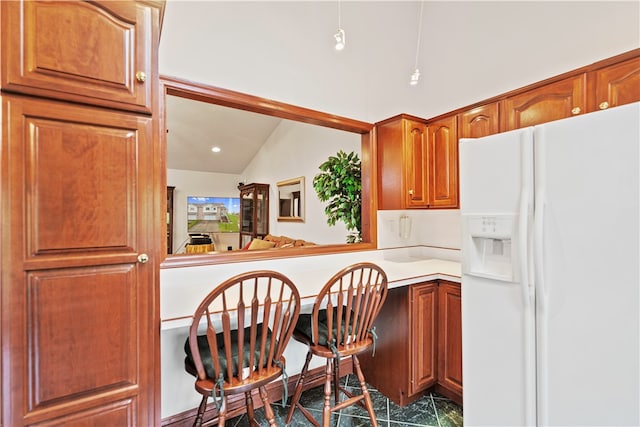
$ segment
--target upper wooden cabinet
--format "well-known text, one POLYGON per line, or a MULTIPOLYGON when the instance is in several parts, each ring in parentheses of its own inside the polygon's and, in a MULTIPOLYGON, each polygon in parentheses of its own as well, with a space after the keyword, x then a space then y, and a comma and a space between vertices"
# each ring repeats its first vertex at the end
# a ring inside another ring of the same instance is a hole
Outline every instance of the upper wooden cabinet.
POLYGON ((590 72, 588 76, 589 88, 589 94, 588 99, 589 111, 595 111, 630 103, 640 101, 640 58, 637 57, 590 72))
POLYGON ((151 112, 153 86, 157 84, 157 49, 152 49, 152 45, 159 37, 159 24, 158 9, 146 3, 118 1, 85 2, 15 1, 2 1, 0 8, 2 35, 0 60, 2 64, 0 82, 2 90, 141 112, 151 112))
POLYGON ((524 127, 531 126, 569 117, 586 112, 586 74, 580 74, 575 76, 539 87, 507 98, 503 100, 501 110, 502 120, 501 131, 507 131, 524 127))
POLYGON ((428 206, 432 208, 454 208, 458 206, 458 145, 456 116, 452 116, 428 123, 428 153, 427 157, 429 176, 428 206))
POLYGON ((494 134, 499 132, 499 101, 474 108, 459 114, 458 119, 459 128, 458 133, 459 138, 478 138, 494 134))
POLYGON ((393 210, 417 208, 440 208, 457 206, 457 144, 456 117, 454 116, 427 124, 423 119, 405 115, 400 115, 376 124, 378 179, 378 208, 382 210, 393 210))
POLYGON ((393 210, 411 208, 423 208, 428 206, 428 181, 427 158, 428 154, 427 141, 427 127, 425 122, 420 119, 405 115, 400 115, 387 120, 376 125, 377 144, 378 186, 378 209, 393 210))

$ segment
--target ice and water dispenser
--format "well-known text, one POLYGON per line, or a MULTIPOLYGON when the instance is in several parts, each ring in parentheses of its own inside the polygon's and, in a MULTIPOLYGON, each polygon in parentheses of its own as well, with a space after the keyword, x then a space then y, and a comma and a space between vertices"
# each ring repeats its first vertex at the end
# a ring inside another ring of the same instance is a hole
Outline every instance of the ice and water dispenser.
POLYGON ((464 233, 463 270, 465 274, 497 280, 512 282, 518 282, 516 263, 515 239, 516 215, 463 215, 464 233))

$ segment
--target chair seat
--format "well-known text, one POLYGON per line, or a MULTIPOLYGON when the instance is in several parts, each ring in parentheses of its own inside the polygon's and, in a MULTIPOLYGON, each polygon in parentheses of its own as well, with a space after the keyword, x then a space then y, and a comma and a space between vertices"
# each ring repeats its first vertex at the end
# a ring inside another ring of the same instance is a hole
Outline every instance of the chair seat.
MULTIPOLYGON (((293 333, 293 338, 297 341, 309 346, 309 350, 316 355, 327 358, 332 358, 336 356, 332 350, 328 339, 329 333, 327 310, 323 309, 318 311, 318 337, 317 341, 313 340, 312 333, 313 314, 301 314, 299 318, 293 333)), ((372 338, 368 336, 364 339, 354 343, 344 343, 344 339, 340 344, 345 345, 340 350, 340 356, 347 356, 360 353, 372 346, 373 342, 372 338)), ((337 337, 337 315, 334 313, 332 324, 332 337, 337 337)), ((344 337, 346 313, 343 313, 343 318, 340 336, 344 337)), ((347 332, 351 334, 351 327, 349 327, 347 332)))
MULTIPOLYGON (((284 370, 279 367, 265 367, 259 375, 257 371, 256 372, 239 382, 236 378, 232 378, 231 382, 226 381, 225 388, 227 394, 233 394, 242 393, 250 389, 254 389, 264 384, 268 384, 282 375, 284 370)), ((201 379, 197 379, 195 385, 196 390, 201 393, 205 393, 210 395, 216 386, 216 382, 210 378, 201 379)), ((197 377, 197 372, 193 363, 189 358, 185 358, 185 370, 191 374, 197 377)), ((281 358, 282 365, 285 365, 285 359, 281 358)))
MULTIPOLYGON (((214 380, 217 378, 213 365, 212 357, 208 341, 206 335, 198 335, 197 340, 198 348, 200 353, 207 377, 214 380)), ((216 335, 216 341, 218 349, 218 355, 220 362, 220 368, 222 372, 224 380, 228 382, 228 373, 227 369, 228 363, 226 353, 224 350, 224 334, 221 332, 216 335)), ((230 334, 231 342, 232 368, 234 378, 238 373, 238 330, 232 330, 230 334)), ((185 363, 185 367, 192 375, 197 376, 188 336, 184 345, 184 349, 186 354, 185 363)), ((250 339, 251 327, 244 328, 244 341, 243 357, 245 369, 248 365, 250 357, 250 339)), ((263 355, 262 367, 267 366, 268 362, 267 358, 270 350, 271 330, 268 328, 266 346, 263 355)), ((260 347, 254 348, 254 370, 260 365, 260 347)), ((262 324, 258 324, 256 329, 259 338, 262 332, 262 324)))

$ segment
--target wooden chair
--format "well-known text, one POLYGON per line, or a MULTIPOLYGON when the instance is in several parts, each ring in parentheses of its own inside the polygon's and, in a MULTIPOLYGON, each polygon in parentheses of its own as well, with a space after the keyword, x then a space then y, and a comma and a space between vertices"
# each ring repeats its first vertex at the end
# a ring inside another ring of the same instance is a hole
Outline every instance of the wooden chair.
POLYGON ((305 378, 311 358, 315 355, 326 359, 323 416, 323 426, 328 427, 330 423, 331 413, 357 403, 367 409, 373 425, 377 426, 374 410, 357 355, 375 346, 376 335, 373 323, 381 308, 387 294, 388 283, 386 274, 380 267, 371 263, 359 263, 345 268, 333 276, 326 284, 316 298, 311 314, 301 314, 293 334, 294 339, 308 345, 309 349, 304 366, 298 380, 286 421, 290 424, 296 406, 314 426, 319 427, 318 423, 308 411, 299 404, 305 378), (362 391, 362 395, 353 395, 339 384, 340 374, 339 367, 341 358, 351 356, 353 369, 357 376, 362 391), (341 390, 348 398, 341 402, 339 396, 341 390), (334 405, 331 406, 332 381, 334 394, 334 405))
POLYGON ((271 427, 276 425, 265 386, 282 375, 286 384, 285 360, 282 354, 292 333, 300 312, 300 297, 297 289, 287 277, 274 271, 255 271, 238 275, 223 282, 204 298, 196 310, 185 346, 185 370, 196 377, 195 388, 203 396, 193 426, 201 426, 208 398, 212 396, 218 410, 218 424, 224 427, 227 407, 227 396, 244 392, 248 417, 252 425, 258 425, 254 418, 254 410, 251 392, 257 388, 264 405, 265 413, 271 427))

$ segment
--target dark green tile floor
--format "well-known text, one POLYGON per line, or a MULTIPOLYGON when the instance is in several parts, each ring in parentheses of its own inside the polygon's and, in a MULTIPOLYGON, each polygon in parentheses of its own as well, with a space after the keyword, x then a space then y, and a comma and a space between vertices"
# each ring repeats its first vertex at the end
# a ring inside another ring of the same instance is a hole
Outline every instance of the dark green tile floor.
MULTIPOLYGON (((434 393, 428 394, 409 405, 401 407, 392 402, 370 386, 369 390, 371 395, 377 422, 380 427, 455 427, 463 425, 463 416, 461 407, 447 398, 434 393)), ((332 415, 332 427, 348 427, 371 426, 367 411, 358 406, 352 406, 332 415)), ((300 400, 301 404, 311 412, 321 425, 322 424, 323 386, 304 391, 300 400)), ((285 426, 285 421, 289 406, 282 407, 281 402, 274 402, 272 406, 278 426, 285 426)), ((299 410, 294 413, 293 421, 288 426, 295 427, 306 427, 311 425, 299 410)), ((245 414, 227 421, 226 426, 237 427, 245 427, 250 425, 245 414)), ((354 377, 350 375, 340 381, 346 381, 348 390, 359 395, 360 389, 353 381, 354 377)), ((268 426, 262 409, 257 409, 256 418, 261 426, 268 426)))

